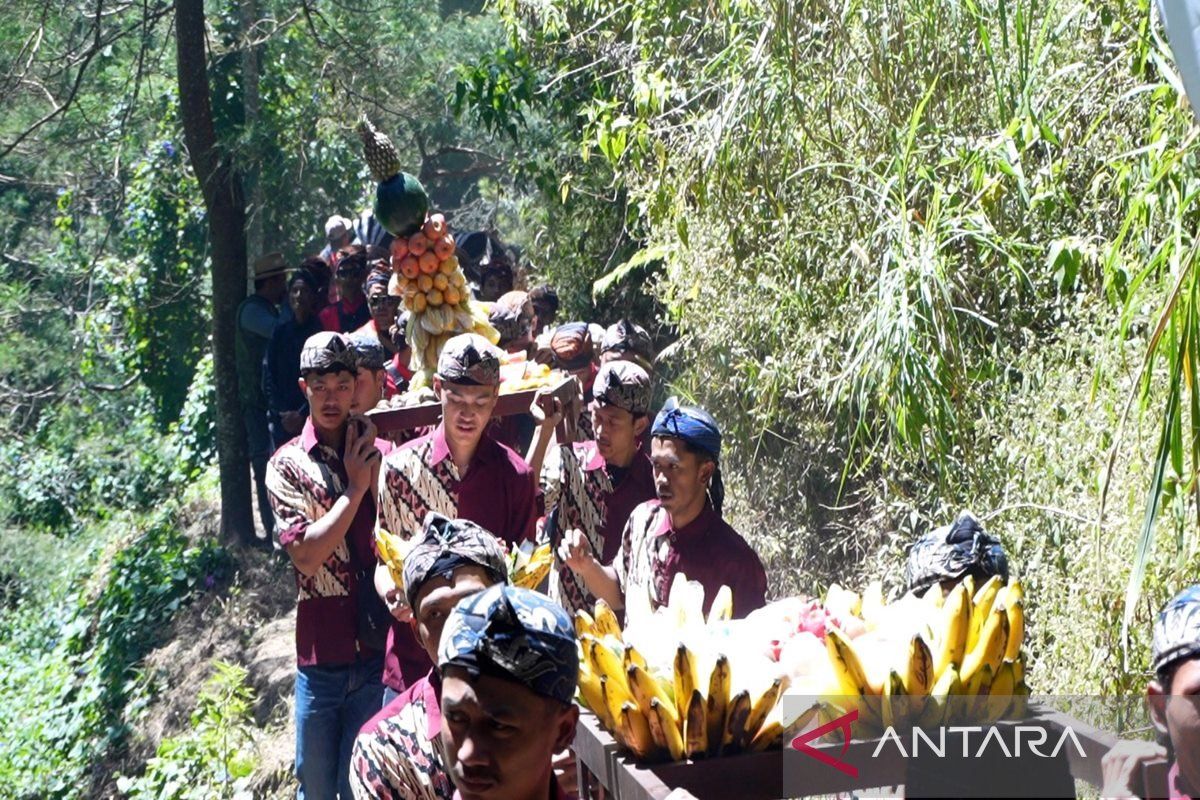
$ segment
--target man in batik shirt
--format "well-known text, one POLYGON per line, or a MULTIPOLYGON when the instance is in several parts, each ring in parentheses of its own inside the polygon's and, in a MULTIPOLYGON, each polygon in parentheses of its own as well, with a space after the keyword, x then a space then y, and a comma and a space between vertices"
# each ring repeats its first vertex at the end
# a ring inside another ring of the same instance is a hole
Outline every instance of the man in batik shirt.
MULTIPOLYGON (((517 453, 484 435, 498 397, 500 352, 485 339, 475 334, 463 334, 448 340, 439 358, 433 387, 442 405, 442 422, 430 433, 405 444, 385 458, 379 477, 379 526, 406 540, 420 533, 425 516, 432 510, 450 518, 468 519, 490 531, 509 545, 533 538, 537 512, 534 481, 527 465, 517 453)), ((385 659, 384 679, 390 698, 427 672, 431 664, 407 625, 393 626, 385 659)), ((399 620, 410 612, 382 566, 375 583, 399 620)))
POLYGON ((308 338, 300 354, 299 382, 311 409, 300 435, 280 448, 268 463, 266 479, 280 544, 293 562, 297 587, 295 712, 296 722, 296 775, 300 784, 300 796, 309 800, 349 796, 348 770, 350 743, 355 732, 381 705, 382 652, 364 641, 359 625, 360 595, 370 591, 376 560, 373 547, 374 491, 380 456, 372 423, 349 414, 356 381, 356 360, 343 335, 324 331, 308 338))
MULTIPOLYGON (((351 786, 357 800, 451 800, 454 791, 439 747, 441 678, 432 667, 426 676, 415 682, 365 725, 355 741, 351 759, 351 786)), ((425 520, 424 539, 407 554, 404 566, 404 595, 412 610, 416 637, 433 664, 435 660, 444 622, 459 601, 494 584, 507 581, 504 546, 494 535, 468 520, 451 520, 432 512, 425 520)))
POLYGON ((724 491, 719 469, 721 435, 715 419, 702 408, 680 405, 674 397, 669 399, 652 425, 652 460, 657 498, 637 506, 624 529, 621 546, 610 565, 605 567, 580 531, 568 531, 559 550, 564 560, 593 594, 608 601, 614 608, 651 609, 665 605, 675 576, 681 573, 705 587, 705 612, 722 584, 732 589, 734 617, 742 617, 765 604, 766 576, 762 563, 751 547, 721 516, 724 491))
POLYGON ((496 585, 459 602, 447 621, 440 644, 438 664, 442 681, 441 702, 441 741, 447 771, 456 786, 455 799, 505 798, 512 800, 567 800, 568 796, 556 778, 553 764, 555 755, 564 751, 574 739, 579 712, 573 701, 578 677, 578 653, 573 623, 562 608, 538 592, 516 587, 496 585))
POLYGON ((654 357, 653 346, 648 332, 642 327, 627 319, 621 319, 606 329, 600 348, 600 360, 602 364, 614 361, 630 361, 639 365, 649 373, 653 372, 654 357))
MULTIPOLYGON (((611 563, 620 545, 622 532, 633 509, 656 495, 650 458, 642 449, 639 442, 648 431, 651 390, 649 374, 634 363, 620 361, 603 365, 596 375, 591 412, 596 436, 594 441, 556 446, 551 452, 539 477, 547 510, 558 508, 558 531, 579 530, 603 563, 611 563)), ((549 585, 549 594, 571 614, 580 609, 591 611, 596 599, 564 563, 556 549, 549 585)), ((544 427, 542 437, 551 432, 544 427)), ((557 549, 558 540, 551 543, 557 549)))
POLYGON ((580 442, 592 441, 595 437, 589 410, 597 368, 594 362, 594 345, 588 324, 581 322, 570 322, 558 327, 551 336, 549 346, 552 356, 553 366, 557 369, 567 372, 578 380, 582 389, 582 401, 581 411, 577 421, 575 441, 580 442))

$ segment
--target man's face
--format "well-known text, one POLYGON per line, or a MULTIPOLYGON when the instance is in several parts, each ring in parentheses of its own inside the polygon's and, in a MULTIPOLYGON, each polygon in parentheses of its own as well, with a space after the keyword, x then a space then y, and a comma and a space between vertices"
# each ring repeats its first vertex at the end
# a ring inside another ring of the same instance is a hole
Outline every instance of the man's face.
POLYGON ((443 421, 447 439, 456 445, 472 447, 476 445, 482 436, 498 398, 498 388, 490 386, 473 386, 442 382, 440 378, 435 377, 435 389, 440 396, 443 414, 443 421))
POLYGON ((360 366, 357 371, 357 380, 350 409, 351 413, 360 414, 374 408, 382 398, 385 384, 384 370, 374 370, 360 366))
POLYGON ((702 506, 709 479, 715 467, 711 461, 703 460, 697 455, 689 452, 680 439, 655 436, 651 444, 651 455, 657 496, 664 508, 671 515, 702 506))
POLYGON ((339 272, 336 278, 340 296, 345 299, 349 299, 361 295, 365 278, 363 274, 359 272, 339 272))
POLYGON ((490 272, 483 277, 480 289, 481 300, 485 302, 493 302, 512 289, 511 281, 501 274, 493 272, 490 272))
POLYGON ((396 321, 397 312, 402 298, 387 294, 386 287, 374 285, 368 297, 369 310, 377 328, 381 333, 386 333, 396 321))
MULTIPOLYGON (((1159 723, 1165 727, 1171 741, 1186 795, 1193 796, 1200 790, 1200 657, 1181 662, 1174 672, 1159 723)), ((1163 693, 1162 687, 1154 680, 1149 691, 1152 700, 1163 693)))
POLYGON ((620 466, 625 466, 637 446, 637 437, 643 433, 648 424, 645 417, 635 417, 631 412, 613 405, 602 404, 594 402, 592 406, 592 421, 598 449, 605 461, 620 466))
POLYGON ((311 373, 299 379, 299 385, 309 402, 311 418, 315 427, 322 430, 331 431, 338 430, 348 419, 355 392, 356 378, 354 374, 348 371, 343 370, 336 372, 323 374, 311 373))
POLYGON ((415 601, 413 622, 417 637, 433 662, 437 662, 440 638, 446 620, 458 601, 491 586, 493 581, 481 566, 465 566, 455 569, 449 579, 440 576, 429 579, 421 587, 415 601))
POLYGON ((296 321, 301 324, 308 322, 314 314, 316 299, 316 295, 312 287, 305 280, 296 280, 291 285, 288 295, 288 301, 296 321))
POLYGON ((272 303, 276 305, 281 304, 287 295, 287 280, 286 275, 280 274, 265 281, 262 292, 267 299, 272 303))
POLYGON ((350 246, 351 242, 351 237, 349 233, 346 229, 342 228, 340 230, 333 233, 327 238, 330 246, 335 252, 343 248, 350 246))
POLYGON ((565 706, 543 697, 514 682, 484 675, 472 680, 464 669, 451 666, 444 670, 441 702, 442 718, 441 738, 447 761, 447 769, 463 800, 525 800, 547 796, 552 772, 551 759, 572 742, 578 715, 577 706, 565 706))

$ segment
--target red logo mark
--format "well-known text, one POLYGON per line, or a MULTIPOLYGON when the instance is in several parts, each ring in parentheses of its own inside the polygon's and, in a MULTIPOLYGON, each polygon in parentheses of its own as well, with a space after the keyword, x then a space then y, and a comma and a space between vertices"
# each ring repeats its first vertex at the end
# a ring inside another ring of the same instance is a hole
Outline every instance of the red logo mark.
POLYGON ((845 755, 849 747, 851 738, 851 724, 859 718, 858 710, 855 709, 815 729, 805 732, 793 739, 790 746, 795 750, 810 756, 825 764, 834 768, 851 777, 858 778, 858 769, 854 766, 834 757, 826 752, 814 748, 809 742, 820 738, 831 731, 839 729, 843 732, 843 740, 841 755, 845 755))

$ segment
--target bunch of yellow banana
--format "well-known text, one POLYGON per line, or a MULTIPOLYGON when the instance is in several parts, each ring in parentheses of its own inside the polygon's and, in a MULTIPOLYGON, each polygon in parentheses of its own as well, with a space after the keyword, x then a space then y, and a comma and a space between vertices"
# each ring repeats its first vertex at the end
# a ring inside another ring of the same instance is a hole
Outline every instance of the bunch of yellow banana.
MULTIPOLYGON (((735 674, 728 658, 721 653, 709 658, 699 654, 682 641, 678 641, 671 664, 650 664, 635 645, 625 640, 618 619, 605 600, 598 600, 593 615, 581 610, 576 613, 575 622, 581 650, 579 685, 580 699, 627 750, 642 761, 678 760, 764 750, 779 743, 784 729, 778 704, 786 685, 786 679, 778 676, 768 681, 735 674)), ((708 616, 702 616, 703 589, 686 579, 672 586, 672 600, 664 609, 666 617, 679 623, 679 630, 698 625, 710 630, 730 620, 733 594, 724 585, 713 599, 708 616)))
POLYGON ((553 559, 550 545, 546 543, 537 547, 532 553, 527 554, 519 548, 514 547, 509 555, 508 565, 509 581, 513 585, 536 590, 549 573, 553 559))
MULTIPOLYGON (((909 725, 936 726, 950 720, 990 722, 1021 708, 1029 690, 1024 681, 1024 658, 1021 651, 1024 635, 1024 597, 1021 581, 993 576, 976 590, 970 577, 945 596, 934 586, 923 600, 910 599, 907 610, 925 611, 916 631, 905 641, 876 639, 869 645, 873 632, 856 641, 838 628, 831 628, 824 638, 836 684, 826 692, 828 702, 844 711, 857 706, 865 731, 909 725), (880 664, 878 649, 883 646, 894 649, 880 664)), ((874 588, 862 596, 861 607, 867 631, 885 615, 888 607, 874 588)), ((843 614, 852 605, 843 594, 834 600, 843 614)))
POLYGON ((405 556, 413 544, 408 540, 403 539, 382 528, 377 528, 375 534, 375 543, 380 559, 387 567, 396 587, 403 587, 403 572, 405 556))

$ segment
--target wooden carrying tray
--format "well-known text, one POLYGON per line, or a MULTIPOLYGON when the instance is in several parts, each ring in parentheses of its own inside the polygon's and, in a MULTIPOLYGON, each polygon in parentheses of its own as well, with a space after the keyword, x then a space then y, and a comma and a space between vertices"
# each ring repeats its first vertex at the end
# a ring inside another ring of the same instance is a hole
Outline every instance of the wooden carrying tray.
MULTIPOLYGON (((548 405, 548 400, 556 398, 561 401, 564 409, 564 418, 556 430, 559 442, 569 442, 573 440, 579 397, 579 383, 574 377, 568 376, 554 386, 501 394, 492 413, 493 418, 527 413, 538 392, 544 392, 542 406, 548 405)), ((441 403, 434 402, 413 406, 392 409, 367 411, 366 415, 376 426, 380 434, 384 434, 426 427, 436 426, 441 420, 441 403)))
MULTIPOLYGON (((592 713, 581 709, 574 746, 579 772, 579 797, 583 800, 661 800, 678 789, 699 800, 779 800, 783 797, 784 757, 782 750, 695 761, 640 765, 618 750, 617 743, 592 713)), ((878 758, 866 757, 875 751, 879 740, 855 740, 844 754, 840 743, 817 744, 813 747, 843 761, 870 765, 870 769, 860 769, 858 777, 851 777, 809 757, 789 765, 789 776, 805 787, 804 796, 825 795, 885 787, 903 787, 909 780, 909 764, 894 747, 885 747, 878 758)), ((1030 717, 1012 725, 1045 727, 1052 742, 1069 725, 1087 756, 1081 757, 1072 745, 1062 749, 1071 777, 1101 787, 1101 757, 1117 743, 1117 737, 1045 706, 1030 705, 1030 717)), ((1167 763, 1157 762, 1142 769, 1143 797, 1167 797, 1167 763)))

